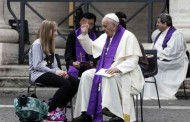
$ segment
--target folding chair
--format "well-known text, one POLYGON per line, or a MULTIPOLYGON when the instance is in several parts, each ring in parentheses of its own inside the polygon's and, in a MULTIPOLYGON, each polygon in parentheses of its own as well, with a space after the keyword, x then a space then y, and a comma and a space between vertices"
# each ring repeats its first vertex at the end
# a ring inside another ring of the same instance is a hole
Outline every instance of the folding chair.
MULTIPOLYGON (((154 83, 155 85, 156 90, 157 94, 157 96, 159 108, 161 108, 159 96, 157 85, 156 79, 155 76, 156 75, 158 71, 157 60, 157 50, 145 50, 145 53, 147 57, 149 63, 149 67, 148 68, 144 73, 143 76, 144 74, 144 78, 146 78, 153 77, 154 81, 146 81, 145 79, 145 83, 154 83)), ((142 93, 142 97, 143 99, 143 95, 142 93)), ((144 93, 144 88, 143 91, 144 93)))
MULTIPOLYGON (((146 81, 145 79, 145 83, 154 83, 155 85, 156 90, 157 94, 157 96, 159 108, 161 108, 160 100, 159 98, 159 94, 157 86, 157 84, 155 76, 156 75, 158 71, 157 60, 157 50, 145 50, 145 53, 147 57, 149 64, 149 66, 147 70, 143 72, 144 78, 146 78, 153 77, 154 81, 146 81)), ((143 107, 142 109, 143 103, 143 97, 144 89, 143 87, 141 102, 141 121, 143 121, 143 109, 142 111, 143 107)))
MULTIPOLYGON (((188 78, 190 78, 190 64, 189 62, 186 76, 186 80, 188 78)), ((184 96, 186 100, 187 98, 187 96, 185 84, 185 80, 184 79, 183 84, 184 96)), ((189 61, 190 61, 190 55, 188 50, 187 49, 186 54, 187 56, 189 61)))
MULTIPOLYGON (((31 77, 29 74, 29 81, 28 86, 27 90, 28 88, 27 93, 28 95, 32 93, 36 94, 37 96, 36 92, 36 88, 39 87, 46 87, 44 84, 40 83, 36 83, 31 81, 30 78, 31 77)), ((71 109, 71 118, 73 121, 73 109, 72 100, 71 100, 69 105, 66 106, 66 108, 72 108, 71 109)), ((55 54, 55 55, 57 62, 59 68, 62 69, 61 66, 60 58, 58 54, 55 54)), ((66 110, 65 108, 65 113, 66 111, 66 110)))

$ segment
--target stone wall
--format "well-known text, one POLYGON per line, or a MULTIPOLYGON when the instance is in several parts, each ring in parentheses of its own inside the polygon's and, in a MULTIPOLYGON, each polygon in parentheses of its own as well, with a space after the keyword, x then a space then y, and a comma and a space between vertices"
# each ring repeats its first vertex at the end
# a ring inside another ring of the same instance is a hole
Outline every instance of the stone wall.
MULTIPOLYGON (((189 7, 190 0, 171 0, 170 3, 170 13, 172 17, 174 26, 178 29, 183 33, 185 38, 188 43, 190 43, 190 11, 189 13, 190 9, 190 5, 189 7)), ((190 49, 189 46, 188 48, 190 49)))
MULTIPOLYGON (((35 8, 38 12, 46 18, 52 20, 59 22, 68 14, 68 2, 28 2, 31 6, 35 8)), ((132 16, 133 13, 144 5, 146 3, 136 2, 121 2, 123 3, 115 2, 105 2, 107 3, 101 2, 93 2, 92 4, 100 11, 104 14, 106 14, 112 12, 121 11, 127 14, 128 17, 132 16)), ((138 36, 136 37, 143 42, 147 42, 147 31, 146 33, 147 28, 147 24, 148 12, 147 14, 148 7, 146 7, 142 12, 138 14, 135 18, 128 23, 127 26, 130 31, 135 32, 133 33, 138 36)), ((26 6, 26 18, 28 21, 29 27, 30 39, 31 43, 34 40, 36 32, 39 27, 42 20, 36 15, 26 6)), ((11 7, 17 16, 20 17, 20 4, 16 2, 12 2, 14 3, 11 3, 11 7)), ((154 4, 154 19, 159 14, 163 5, 163 3, 158 3, 154 4)), ((62 32, 67 34, 70 29, 68 25, 68 20, 60 26, 60 28, 62 32)), ((97 25, 101 25, 101 21, 102 17, 91 7, 89 7, 89 11, 95 13, 97 16, 97 25)), ((12 17, 5 4, 5 21, 8 22, 8 20, 14 18, 12 17)), ((81 2, 76 2, 75 4, 76 8, 80 3, 81 2)))
MULTIPOLYGON (((13 55, 9 55, 7 60, 6 58, 4 63, 8 64, 12 63, 7 62, 8 58, 14 57, 18 57, 18 51, 12 50, 11 49, 14 49, 18 50, 18 33, 14 30, 12 30, 8 24, 9 19, 14 19, 10 13, 7 8, 6 1, 8 0, 0 1, 1 8, 0 11, 0 25, 4 22, 3 26, 7 25, 5 27, 10 29, 8 31, 4 30, 6 29, 0 30, 0 36, 4 38, 0 38, 1 45, 0 46, 5 48, 9 48, 11 53, 1 50, 2 53, 0 57, 0 64, 2 64, 2 57, 4 58, 6 54, 15 54, 13 55), (10 47, 4 46, 3 42, 4 43, 15 43, 10 47)), ((47 19, 54 20, 59 23, 64 17, 68 15, 69 7, 68 2, 28 2, 31 6, 47 19)), ((172 1, 170 3, 170 11, 174 22, 177 28, 181 29, 185 36, 188 42, 190 42, 188 32, 189 34, 189 12, 189 8, 186 0, 180 0, 177 4, 172 1), (186 17, 188 19, 182 19, 186 17), (185 6, 187 7, 180 7, 185 6)), ((140 2, 105 2, 107 3, 101 2, 93 2, 92 4, 100 11, 105 14, 112 12, 120 11, 125 12, 129 19, 138 9, 142 7, 146 3, 140 2)), ((148 22, 147 24, 148 12, 148 7, 147 7, 131 20, 127 24, 127 29, 131 31, 136 35, 137 39, 141 42, 147 42, 147 30, 148 22)), ((30 41, 31 43, 35 40, 36 34, 40 25, 42 21, 41 19, 26 6, 25 18, 28 20, 28 25, 30 41)), ((156 18, 160 13, 164 5, 163 3, 155 2, 153 5, 154 9, 153 10, 153 23, 155 22, 156 18)), ((66 35, 73 29, 69 27, 67 19, 59 28, 59 31, 66 35)), ((65 43, 66 42, 63 38, 59 37, 56 40, 56 48, 63 50, 58 52, 64 53, 65 43)), ((11 7, 18 18, 20 18, 20 2, 12 2, 11 7)), ((89 7, 89 11, 97 15, 97 25, 101 25, 102 16, 91 7, 89 7)), ((76 1, 75 6, 77 7, 80 3, 76 1)), ((14 58, 15 62, 18 59, 14 58)))

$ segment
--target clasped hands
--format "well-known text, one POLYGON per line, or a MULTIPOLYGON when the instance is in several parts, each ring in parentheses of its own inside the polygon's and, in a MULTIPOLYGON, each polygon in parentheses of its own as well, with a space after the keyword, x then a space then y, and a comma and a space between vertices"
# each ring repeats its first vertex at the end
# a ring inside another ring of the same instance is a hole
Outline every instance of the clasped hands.
POLYGON ((66 79, 70 78, 69 77, 69 76, 66 71, 61 70, 57 70, 56 73, 56 75, 60 76, 66 79))

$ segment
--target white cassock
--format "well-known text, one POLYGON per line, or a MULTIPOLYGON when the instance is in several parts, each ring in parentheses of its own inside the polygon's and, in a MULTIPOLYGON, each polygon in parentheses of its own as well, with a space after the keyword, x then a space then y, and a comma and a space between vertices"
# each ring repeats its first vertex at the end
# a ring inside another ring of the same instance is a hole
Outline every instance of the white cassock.
MULTIPOLYGON (((124 114, 130 115, 130 122, 135 121, 135 117, 134 106, 132 96, 132 94, 137 94, 142 90, 144 83, 144 79, 140 68, 138 65, 138 60, 139 56, 142 56, 142 54, 137 40, 135 36, 130 32, 126 30, 123 35, 119 44, 115 55, 113 65, 112 63, 111 67, 115 67, 119 69, 122 73, 121 73, 109 78, 107 77, 103 77, 102 80, 102 108, 106 107, 107 108, 114 114, 124 119, 124 114)), ((78 90, 74 117, 80 116, 80 115, 82 111, 87 111, 88 104, 92 85, 92 81, 95 73, 95 69, 92 69, 85 71, 82 75, 80 82, 79 88, 78 90)), ((88 36, 88 35, 83 36, 81 35, 80 34, 78 38, 82 46, 88 54, 93 54, 94 58, 95 58, 101 55, 103 47, 105 43, 107 36, 106 34, 102 34, 99 38, 92 42, 88 36)))
MULTIPOLYGON (((188 59, 186 55, 186 42, 182 34, 178 31, 177 30, 175 31, 170 39, 167 44, 167 46, 163 51, 162 44, 164 39, 169 29, 169 28, 163 32, 162 33, 158 39, 156 43, 153 47, 153 48, 157 50, 157 55, 159 59, 157 60, 158 62, 158 73, 155 78, 156 78, 157 82, 158 90, 160 99, 176 99, 175 95, 177 92, 181 84, 184 80, 186 77, 187 70, 188 66, 188 59), (163 59, 166 59, 171 61, 163 61, 163 59)), ((157 99, 156 89, 155 88, 154 84, 150 83, 146 83, 145 85, 144 92, 144 98, 147 99, 157 99)))

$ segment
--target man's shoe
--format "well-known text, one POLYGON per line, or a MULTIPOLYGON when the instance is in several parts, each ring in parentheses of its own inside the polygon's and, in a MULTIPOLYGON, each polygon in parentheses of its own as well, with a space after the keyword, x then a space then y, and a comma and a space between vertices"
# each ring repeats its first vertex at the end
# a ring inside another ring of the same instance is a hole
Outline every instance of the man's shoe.
POLYGON ((92 116, 90 115, 85 114, 87 113, 82 113, 79 117, 73 118, 72 122, 92 122, 92 116))
POLYGON ((109 122, 123 122, 125 121, 121 118, 116 116, 114 118, 113 116, 110 120, 109 118, 109 122))
POLYGON ((110 109, 104 108, 103 107, 102 112, 103 114, 110 117, 115 117, 115 115, 111 112, 108 110, 110 109))

